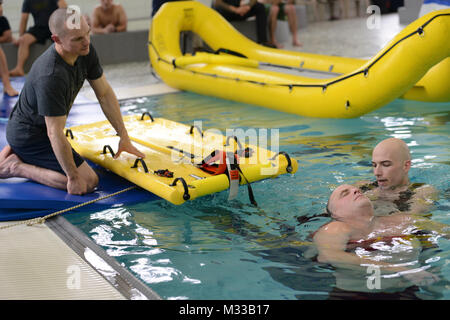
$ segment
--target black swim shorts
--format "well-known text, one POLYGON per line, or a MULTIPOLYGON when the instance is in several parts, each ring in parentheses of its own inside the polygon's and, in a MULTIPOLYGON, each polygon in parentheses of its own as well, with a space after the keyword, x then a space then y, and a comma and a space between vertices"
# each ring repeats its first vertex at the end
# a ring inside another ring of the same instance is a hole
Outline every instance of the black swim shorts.
MULTIPOLYGON (((52 145, 45 144, 43 145, 32 145, 25 147, 17 147, 10 145, 13 151, 23 162, 43 168, 49 169, 61 173, 65 176, 65 173, 58 161, 51 146, 52 145)), ((84 161, 84 160, 72 147, 72 151, 74 162, 78 168, 84 161)))
POLYGON ((46 44, 45 43, 47 39, 51 39, 51 33, 48 27, 34 26, 32 27, 31 27, 25 32, 32 35, 37 39, 37 43, 44 44, 46 44))

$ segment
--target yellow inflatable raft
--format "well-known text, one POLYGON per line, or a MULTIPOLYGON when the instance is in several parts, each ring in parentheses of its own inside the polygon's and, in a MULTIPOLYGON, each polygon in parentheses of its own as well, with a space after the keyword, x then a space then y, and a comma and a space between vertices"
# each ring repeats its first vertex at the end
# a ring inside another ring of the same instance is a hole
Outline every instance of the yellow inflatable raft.
MULTIPOLYGON (((123 117, 130 138, 138 149, 146 155, 144 160, 123 152, 116 160, 112 157, 120 139, 108 121, 104 121, 70 128, 65 131, 73 148, 82 156, 108 169, 143 188, 177 205, 205 195, 230 189, 230 199, 236 196, 239 185, 277 176, 286 173, 295 173, 298 168, 297 161, 289 157, 286 153, 264 149, 254 144, 244 144, 240 141, 259 141, 239 134, 226 137, 216 131, 210 130, 203 131, 198 125, 189 126, 161 118, 154 118, 147 112, 141 116, 134 115, 123 117)), ((248 185, 250 200, 255 204, 251 189, 248 185)))
POLYGON ((183 90, 266 107, 303 116, 334 118, 351 118, 360 116, 382 106, 399 97, 427 101, 450 101, 450 43, 448 36, 450 29, 450 9, 432 12, 422 17, 405 28, 373 58, 367 61, 359 59, 294 52, 264 47, 253 42, 238 32, 216 11, 196 1, 177 1, 164 4, 153 19, 149 35, 149 55, 153 68, 168 85, 183 90), (180 50, 180 31, 194 31, 214 52, 183 56, 180 50), (262 69, 268 65, 303 70, 311 70, 338 73, 336 77, 324 79, 306 77, 262 69))

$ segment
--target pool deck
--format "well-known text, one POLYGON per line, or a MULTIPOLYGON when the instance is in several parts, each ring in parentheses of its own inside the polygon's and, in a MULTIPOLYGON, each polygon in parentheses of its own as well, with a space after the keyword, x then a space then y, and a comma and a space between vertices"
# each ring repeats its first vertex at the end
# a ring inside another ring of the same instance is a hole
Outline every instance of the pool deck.
MULTIPOLYGON (((79 230, 61 217, 53 217, 43 224, 28 226, 24 224, 0 230, 0 299, 39 300, 70 300, 81 299, 85 300, 160 299, 158 295, 131 275, 79 230)), ((300 48, 294 48, 288 43, 284 43, 285 49, 330 55, 345 56, 359 58, 369 58, 375 54, 405 26, 400 25, 397 13, 381 16, 380 28, 372 30, 366 27, 367 18, 360 18, 310 23, 306 29, 300 29, 299 39, 304 45, 300 48)), ((124 99, 178 91, 167 86, 151 75, 150 64, 139 62, 104 66, 105 75, 120 100, 124 99)), ((89 85, 85 85, 79 93, 86 98, 96 102, 95 96, 89 85)), ((17 222, 1 222, 0 227, 12 224, 17 222)))

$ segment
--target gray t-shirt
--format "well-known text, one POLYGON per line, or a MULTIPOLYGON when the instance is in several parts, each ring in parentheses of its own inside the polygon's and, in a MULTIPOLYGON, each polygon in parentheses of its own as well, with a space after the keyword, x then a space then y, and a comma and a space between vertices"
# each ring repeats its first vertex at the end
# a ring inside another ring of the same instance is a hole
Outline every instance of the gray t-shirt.
POLYGON ((102 76, 103 72, 94 47, 90 44, 90 53, 85 56, 79 56, 73 66, 66 63, 57 52, 53 44, 36 60, 27 76, 25 83, 18 100, 14 108, 11 113, 7 128, 7 141, 12 146, 22 147, 31 144, 46 143, 50 143, 47 133, 47 129, 44 116, 61 116, 68 115, 74 101, 83 84, 85 79, 92 80, 98 79, 102 76))

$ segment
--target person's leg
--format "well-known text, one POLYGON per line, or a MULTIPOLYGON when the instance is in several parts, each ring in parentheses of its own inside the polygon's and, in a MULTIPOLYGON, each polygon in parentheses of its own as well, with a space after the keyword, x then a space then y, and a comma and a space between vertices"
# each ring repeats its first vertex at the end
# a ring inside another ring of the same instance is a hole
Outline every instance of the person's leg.
MULTIPOLYGON (((343 16, 344 19, 348 19, 350 16, 349 8, 350 4, 349 1, 351 0, 339 0, 339 1, 341 16, 343 16)), ((358 3, 360 2, 358 1, 357 1, 358 3)))
POLYGON ((334 11, 335 9, 334 5, 336 0, 328 0, 328 2, 330 10, 330 16, 329 20, 335 20, 340 19, 334 15, 334 11))
POLYGON ((263 43, 261 44, 267 43, 267 17, 266 10, 264 4, 257 2, 256 3, 256 4, 252 6, 248 13, 242 17, 246 19, 252 16, 256 16, 256 20, 257 36, 258 43, 263 43))
POLYGON ((320 21, 321 19, 321 15, 319 14, 319 10, 317 0, 309 0, 309 4, 311 5, 313 9, 313 13, 315 21, 320 21))
POLYGON ((2 48, 0 48, 0 72, 2 80, 4 93, 5 93, 10 96, 16 96, 18 95, 18 91, 17 91, 11 86, 9 75, 7 62, 6 57, 2 48))
POLYGON ((25 63, 28 58, 30 49, 30 46, 37 41, 36 37, 29 33, 25 33, 20 37, 19 42, 18 54, 17 59, 17 63, 16 67, 9 72, 9 75, 14 77, 15 76, 24 76, 25 72, 24 71, 24 67, 25 63))
POLYGON ((292 42, 293 46, 302 46, 302 44, 298 41, 297 32, 297 18, 295 9, 295 5, 291 3, 289 3, 285 5, 285 14, 286 14, 289 26, 292 36, 292 42))
POLYGON ((277 19, 280 8, 279 9, 278 1, 275 0, 271 5, 269 12, 269 25, 270 39, 270 43, 277 47, 278 48, 282 48, 283 46, 276 41, 275 34, 276 29, 277 25, 277 19))
POLYGON ((12 153, 4 160, 0 164, 0 178, 4 179, 14 177, 26 178, 51 187, 65 190, 67 185, 67 180, 66 176, 58 172, 48 169, 41 168, 34 165, 29 164, 22 162, 16 154, 12 153))
MULTIPOLYGON (((19 177, 29 179, 51 187, 63 190, 67 190, 67 178, 63 173, 24 162, 15 154, 10 146, 6 146, 0 153, 0 178, 3 179, 14 177, 19 177)), ((98 184, 98 177, 94 170, 84 161, 77 168, 79 176, 86 182, 88 188, 88 192, 92 192, 98 184)))

